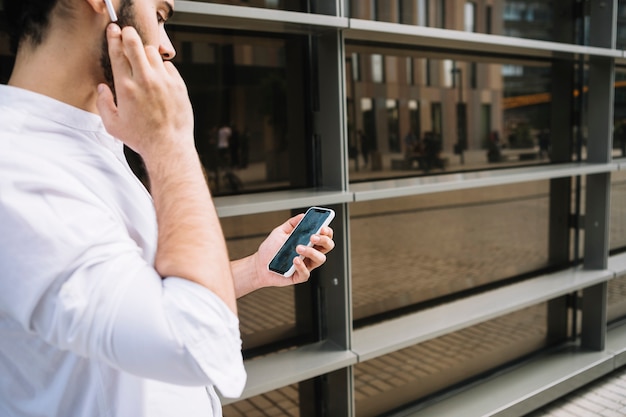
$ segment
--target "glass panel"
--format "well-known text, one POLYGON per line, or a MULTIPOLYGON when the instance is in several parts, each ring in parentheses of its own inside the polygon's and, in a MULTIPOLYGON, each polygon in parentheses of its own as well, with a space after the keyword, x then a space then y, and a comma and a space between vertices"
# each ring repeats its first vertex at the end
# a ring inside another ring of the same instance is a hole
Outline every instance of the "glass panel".
POLYGON ((571 5, 547 0, 501 0, 469 1, 465 2, 440 0, 378 0, 374 1, 350 1, 350 17, 354 18, 432 27, 533 39, 566 42, 573 42, 573 21, 571 5))
MULTIPOLYGON (((308 73, 305 56, 308 43, 302 37, 294 36, 284 37, 261 35, 244 36, 225 31, 210 31, 169 25, 168 30, 177 52, 175 63, 187 83, 195 114, 196 143, 214 196, 269 190, 306 187, 312 182, 311 165, 312 144, 308 142, 310 128, 308 104, 308 73)), ((9 52, 8 37, 0 30, 0 82, 7 83, 13 63, 13 57, 9 52)), ((128 159, 141 178, 141 163, 133 154, 128 159)))
POLYGON ((615 67, 614 110, 614 120, 613 143, 613 157, 626 157, 626 68, 622 67, 615 67))
POLYGON ((14 56, 10 50, 10 45, 8 34, 4 31, 6 30, 3 26, 4 13, 0 10, 0 84, 7 84, 14 62, 14 56))
POLYGON ((611 174, 611 188, 610 211, 610 231, 609 235, 611 251, 621 251, 626 250, 626 172, 622 171, 616 171, 611 174))
MULTIPOLYGON (((350 164, 350 182, 423 175, 435 173, 497 168, 509 166, 548 163, 552 162, 550 130, 552 107, 572 106, 574 95, 558 95, 558 103, 552 101, 552 67, 547 61, 509 61, 503 63, 485 58, 478 62, 459 61, 451 54, 423 53, 397 48, 386 54, 388 50, 378 45, 348 44, 346 48, 350 58, 345 65, 348 79, 347 102, 357 104, 348 106, 348 124, 350 128, 350 143, 367 142, 366 150, 356 149, 350 154, 352 158, 360 158, 350 164), (372 74, 356 78, 353 63, 356 57, 371 64, 372 74), (416 140, 398 144, 395 134, 402 138, 415 136, 416 140), (419 126, 415 126, 415 103, 419 103, 419 126), (364 137, 360 141, 354 136, 360 132, 364 137), (376 161, 369 166, 366 159, 376 161), (357 169, 364 165, 369 169, 357 169), (400 65, 409 61, 411 65, 400 65)), ((572 131, 569 124, 562 123, 562 134, 557 135, 569 148, 572 131)), ((566 152, 558 162, 571 160, 572 156, 566 152)))
POLYGON ((608 282, 608 297, 607 318, 607 322, 609 323, 621 320, 626 318, 626 276, 621 276, 608 282))
POLYGON ((386 313, 395 314, 408 307, 412 308, 462 292, 479 288, 507 279, 548 267, 549 197, 549 181, 537 182, 417 196, 387 200, 355 203, 351 205, 350 237, 352 252, 352 266, 353 316, 356 321, 377 319, 386 313))
POLYGON ((355 365, 354 369, 356 413, 357 417, 371 417, 383 415, 403 405, 417 400, 537 351, 546 346, 547 326, 547 311, 546 304, 540 304, 517 312, 380 357, 355 365))
POLYGON ((390 22, 398 22, 398 10, 397 8, 398 4, 398 0, 374 0, 375 12, 375 18, 374 20, 390 22))
POLYGON ((223 417, 266 417, 275 416, 300 417, 298 385, 294 384, 280 389, 231 404, 227 405, 223 407, 223 417))
POLYGON ((306 43, 299 37, 244 36, 225 31, 213 31, 169 26, 169 32, 178 52, 175 62, 187 84, 195 113, 196 145, 206 171, 213 194, 218 195, 253 192, 262 190, 306 187, 309 181, 311 145, 305 142, 310 138, 307 105, 308 90, 305 81, 306 43))
POLYGON ((617 49, 626 49, 626 0, 618 0, 617 25, 617 49))
POLYGON ((399 13, 400 23, 413 25, 428 26, 429 18, 428 11, 429 13, 429 4, 430 0, 400 0, 399 5, 399 13))
MULTIPOLYGON (((246 295, 238 300, 238 308, 244 353, 248 356, 257 355, 264 346, 277 343, 298 344, 296 338, 307 332, 310 327, 305 325, 297 326, 296 320, 295 287, 267 288, 246 295)), ((260 244, 266 237, 272 229, 282 223, 292 215, 287 211, 269 213, 222 218, 221 222, 231 259, 239 259, 256 252, 260 244)))

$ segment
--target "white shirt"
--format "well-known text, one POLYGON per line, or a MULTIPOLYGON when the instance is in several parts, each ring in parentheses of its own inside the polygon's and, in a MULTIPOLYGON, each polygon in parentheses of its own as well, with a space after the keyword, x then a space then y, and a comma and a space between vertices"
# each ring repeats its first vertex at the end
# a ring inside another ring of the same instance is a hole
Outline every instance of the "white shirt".
POLYGON ((0 85, 0 416, 88 416, 92 417, 221 416, 221 408, 213 386, 226 397, 239 397, 245 383, 238 319, 214 293, 189 281, 174 277, 161 279, 153 267, 157 238, 156 216, 150 196, 130 170, 123 155, 122 143, 107 134, 98 116, 32 92, 0 85))

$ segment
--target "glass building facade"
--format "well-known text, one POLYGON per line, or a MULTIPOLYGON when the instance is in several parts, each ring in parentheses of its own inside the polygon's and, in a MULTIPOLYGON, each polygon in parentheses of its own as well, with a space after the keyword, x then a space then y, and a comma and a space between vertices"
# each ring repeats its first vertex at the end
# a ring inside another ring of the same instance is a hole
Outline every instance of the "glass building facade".
MULTIPOLYGON (((327 416, 474 415, 486 415, 501 410, 520 416, 626 363, 626 331, 619 325, 626 315, 626 188, 626 2, 567 0, 264 0, 176 1, 176 11, 167 28, 178 53, 174 61, 187 83, 195 115, 195 141, 218 209, 232 259, 252 254, 270 230, 292 214, 313 205, 330 206, 338 213, 333 223, 337 247, 308 283, 296 287, 263 289, 239 300, 239 314, 249 381, 241 400, 224 400, 224 416, 327 416), (490 397, 474 394, 489 386, 490 397)), ((0 18, 0 82, 6 83, 14 60, 0 18)), ((140 178, 142 163, 128 154, 140 178)))

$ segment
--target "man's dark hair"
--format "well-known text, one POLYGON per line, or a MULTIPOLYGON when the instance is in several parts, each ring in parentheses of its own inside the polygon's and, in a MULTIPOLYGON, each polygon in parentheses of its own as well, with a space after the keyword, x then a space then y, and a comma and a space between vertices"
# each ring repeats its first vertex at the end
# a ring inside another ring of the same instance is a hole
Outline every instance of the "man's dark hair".
POLYGON ((26 40, 30 41, 33 46, 41 44, 45 36, 46 31, 48 27, 52 10, 59 0, 6 0, 4 3, 4 10, 10 37, 11 47, 15 53, 20 43, 26 40))

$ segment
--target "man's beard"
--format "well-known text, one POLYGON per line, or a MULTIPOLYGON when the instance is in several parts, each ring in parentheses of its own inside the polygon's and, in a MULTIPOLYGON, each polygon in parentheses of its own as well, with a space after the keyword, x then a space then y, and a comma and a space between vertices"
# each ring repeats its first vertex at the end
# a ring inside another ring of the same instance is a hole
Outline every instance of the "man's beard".
MULTIPOLYGON (((127 26, 131 26, 135 28, 142 39, 144 39, 142 31, 136 20, 133 5, 133 0, 122 0, 119 12, 117 12, 118 18, 117 24, 122 28, 127 26)), ((113 93, 114 97, 116 97, 112 68, 109 54, 107 37, 105 33, 103 40, 101 50, 101 57, 100 62, 104 77, 105 82, 110 88, 113 93)))

